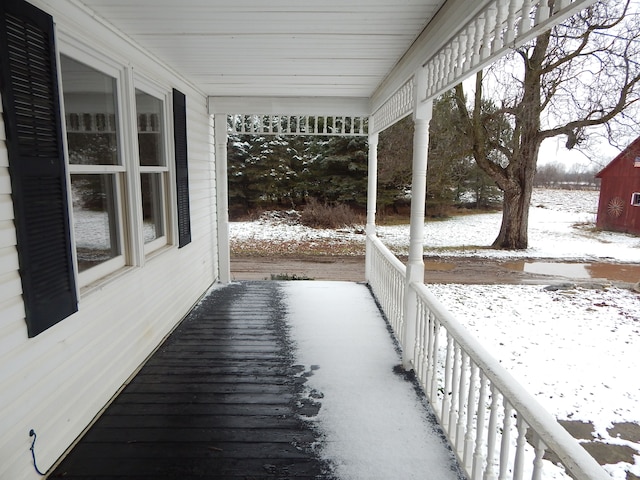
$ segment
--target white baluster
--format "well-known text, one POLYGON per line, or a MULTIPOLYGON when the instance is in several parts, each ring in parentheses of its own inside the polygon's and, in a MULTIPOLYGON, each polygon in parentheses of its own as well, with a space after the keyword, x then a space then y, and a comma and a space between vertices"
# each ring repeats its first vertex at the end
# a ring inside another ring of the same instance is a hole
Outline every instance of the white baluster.
POLYGON ((439 354, 439 339, 440 329, 441 325, 437 318, 434 317, 433 348, 433 353, 431 359, 431 371, 430 386, 432 403, 436 409, 439 406, 435 400, 437 397, 437 387, 438 383, 437 378, 437 361, 439 354))
POLYGON ((443 428, 447 433, 449 424, 449 414, 451 406, 451 397, 450 397, 452 377, 452 366, 453 360, 452 358, 454 354, 453 349, 453 339, 447 332, 447 343, 445 365, 445 377, 442 407, 442 415, 440 419, 443 428))
POLYGON ((426 366, 425 373, 425 379, 424 386, 425 394, 429 397, 431 393, 430 385, 433 375, 432 361, 433 351, 433 333, 435 317, 427 305, 427 334, 425 366, 426 366))
MULTIPOLYGON (((476 378, 478 371, 478 365, 469 357, 470 366, 469 383, 467 406, 467 418, 463 461, 463 463, 467 472, 472 469, 472 457, 474 441, 473 420, 474 420, 473 409, 476 405, 475 399, 476 393, 476 378)), ((476 435, 480 435, 480 432, 476 432, 476 435)))
POLYGON ((531 10, 531 0, 523 0, 522 5, 521 16, 518 34, 520 37, 531 29, 531 16, 530 18, 531 10))
POLYGON ((542 440, 536 432, 537 441, 535 443, 535 457, 533 463, 533 467, 532 480, 541 480, 543 471, 543 459, 546 447, 542 440))
POLYGON ((479 370, 479 375, 480 389, 477 402, 477 412, 476 433, 474 454, 473 455, 472 480, 481 480, 482 476, 482 467, 484 459, 485 459, 483 453, 485 429, 485 420, 487 396, 487 385, 488 381, 481 370, 479 370))
POLYGON ((514 41, 515 37, 516 18, 517 0, 510 0, 509 3, 507 18, 507 30, 505 36, 505 43, 508 45, 514 41))
POLYGON ((480 52, 482 45, 482 40, 484 20, 483 15, 479 16, 473 21, 474 25, 473 53, 472 62, 473 67, 478 64, 480 60, 480 52))
POLYGON ((413 359, 414 357, 414 365, 416 376, 420 384, 423 385, 423 375, 425 370, 424 365, 424 352, 425 334, 426 330, 425 323, 424 303, 420 301, 419 296, 417 301, 418 305, 416 309, 416 328, 414 350, 413 359))
POLYGON ((466 29, 467 31, 467 41, 465 59, 465 63, 464 70, 469 71, 474 63, 472 61, 474 52, 473 50, 473 46, 475 34, 475 26, 473 22, 470 22, 466 29))
POLYGON ((498 396, 501 395, 495 386, 492 383, 491 388, 491 402, 489 423, 488 428, 487 455, 486 459, 487 463, 486 469, 484 473, 484 480, 496 480, 496 449, 498 426, 498 396))
POLYGON ((459 37, 455 37, 451 42, 449 49, 449 54, 450 54, 448 74, 447 79, 447 83, 450 83, 454 81, 458 70, 458 66, 459 42, 459 37))
POLYGON ((445 86, 448 81, 453 77, 452 73, 454 69, 453 41, 452 43, 447 44, 443 50, 443 75, 441 80, 442 86, 441 88, 445 86))
POLYGON ((454 73, 454 77, 459 77, 463 70, 463 66, 465 58, 465 53, 464 51, 467 39, 466 30, 460 32, 460 33, 456 39, 456 57, 454 73))
POLYGON ((546 20, 551 16, 551 8, 548 3, 548 0, 539 0, 536 6, 536 11, 535 16, 534 25, 537 25, 546 20))
POLYGON ((504 412, 504 418, 500 454, 500 471, 498 479, 501 480, 506 480, 509 468, 510 437, 512 425, 512 417, 513 409, 506 398, 503 396, 504 412))
POLYGON ((505 5, 505 0, 496 0, 496 22, 495 33, 492 46, 492 51, 496 51, 502 47, 504 25, 506 12, 505 5))
POLYGON ((523 469, 525 456, 526 434, 528 427, 520 415, 518 415, 517 422, 517 432, 518 434, 516 442, 516 451, 514 463, 514 467, 513 480, 522 480, 523 474, 523 469))
POLYGON ((439 52, 434 59, 435 75, 435 85, 436 89, 440 88, 441 78, 441 69, 442 71, 441 64, 441 58, 439 52))
POLYGON ((491 52, 491 33, 495 34, 494 30, 495 30, 493 21, 495 17, 494 9, 490 4, 486 9, 483 15, 484 19, 482 45, 480 53, 481 58, 484 59, 488 57, 491 52))
POLYGON ((464 448, 465 422, 466 417, 469 413, 465 407, 467 380, 467 372, 468 354, 463 350, 461 350, 460 376, 459 381, 458 406, 458 416, 456 428, 455 447, 456 452, 462 453, 464 448))
POLYGON ((457 422, 457 411, 456 409, 458 401, 459 391, 460 365, 460 350, 458 345, 454 341, 453 359, 452 382, 451 387, 452 391, 451 396, 451 405, 449 413, 449 431, 451 442, 451 444, 455 446, 455 438, 457 422))

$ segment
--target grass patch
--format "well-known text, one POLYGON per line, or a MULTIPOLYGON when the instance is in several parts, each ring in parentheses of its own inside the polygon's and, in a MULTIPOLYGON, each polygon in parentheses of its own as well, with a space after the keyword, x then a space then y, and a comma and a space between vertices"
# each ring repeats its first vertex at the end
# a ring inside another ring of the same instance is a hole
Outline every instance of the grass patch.
POLYGON ((304 208, 299 219, 301 224, 313 228, 321 228, 332 229, 350 227, 364 224, 364 218, 347 205, 341 204, 332 205, 320 203, 317 199, 310 198, 304 208))
POLYGON ((231 241, 231 256, 254 256, 258 257, 269 256, 302 256, 306 255, 321 256, 344 256, 365 255, 364 235, 362 241, 316 240, 289 240, 285 241, 259 240, 240 241, 234 240, 231 241))
POLYGON ((310 280, 314 280, 314 279, 305 275, 301 275, 281 273, 282 274, 271 274, 270 276, 270 280, 281 281, 291 281, 310 280))

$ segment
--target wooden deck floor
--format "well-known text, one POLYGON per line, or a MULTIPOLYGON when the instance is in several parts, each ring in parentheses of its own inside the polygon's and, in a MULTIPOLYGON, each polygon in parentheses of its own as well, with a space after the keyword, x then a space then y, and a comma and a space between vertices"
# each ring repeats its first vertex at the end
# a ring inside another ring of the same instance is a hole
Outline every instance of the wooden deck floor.
POLYGON ((316 434, 301 418, 301 414, 313 414, 313 406, 299 403, 297 397, 304 378, 293 362, 284 321, 284 314, 276 282, 246 282, 231 285, 209 296, 191 313, 153 356, 77 445, 48 478, 83 479, 228 479, 332 479, 326 467, 312 452, 316 434))

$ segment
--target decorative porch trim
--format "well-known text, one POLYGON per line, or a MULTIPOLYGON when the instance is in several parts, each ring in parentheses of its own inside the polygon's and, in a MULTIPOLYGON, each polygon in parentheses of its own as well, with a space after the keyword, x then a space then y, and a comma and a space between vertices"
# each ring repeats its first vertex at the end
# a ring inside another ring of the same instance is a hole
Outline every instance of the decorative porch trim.
POLYGON ((434 55, 423 66, 427 73, 427 89, 422 96, 422 100, 428 100, 450 89, 466 77, 478 71, 494 61, 507 51, 525 43, 592 3, 592 0, 494 0, 486 5, 479 14, 472 19, 434 55))
POLYGON ((592 4, 596 0, 494 0, 478 5, 471 5, 465 0, 446 2, 442 10, 427 27, 391 74, 379 88, 372 98, 371 104, 376 132, 381 131, 412 112, 414 105, 400 107, 406 89, 411 88, 415 74, 424 68, 427 79, 425 90, 417 92, 418 102, 425 102, 450 89, 458 83, 495 61, 507 51, 521 45, 563 21, 572 15, 592 4), (455 25, 440 20, 440 18, 467 19, 455 25), (453 36, 448 33, 453 30, 457 31, 453 36))
POLYGON ((329 116, 287 115, 228 115, 228 132, 234 134, 288 135, 335 136, 368 136, 368 118, 359 116, 329 116))
POLYGON ((414 105, 414 78, 412 77, 394 93, 392 97, 386 102, 372 115, 375 132, 379 132, 384 130, 412 112, 414 105))

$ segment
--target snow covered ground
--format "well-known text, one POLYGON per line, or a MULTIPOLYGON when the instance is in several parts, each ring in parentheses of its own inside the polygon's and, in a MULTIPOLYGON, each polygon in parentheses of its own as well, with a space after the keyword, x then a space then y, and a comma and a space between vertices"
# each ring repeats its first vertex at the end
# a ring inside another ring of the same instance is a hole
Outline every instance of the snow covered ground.
MULTIPOLYGON (((630 290, 617 288, 549 291, 538 285, 429 285, 441 301, 551 413, 560 419, 592 421, 595 427, 594 438, 609 443, 631 447, 635 452, 633 459, 605 466, 614 479, 640 477, 640 438, 631 440, 613 436, 606 430, 618 422, 640 422, 640 295, 630 290), (637 477, 626 477, 629 471, 637 477)), ((484 248, 492 242, 499 228, 500 214, 471 215, 438 222, 426 223, 425 254, 453 256, 478 256, 490 258, 539 258, 581 261, 640 262, 640 237, 594 230, 598 192, 535 191, 530 214, 530 248, 524 252, 501 252, 484 248)), ((363 241, 362 235, 347 232, 319 231, 298 226, 293 228, 274 223, 243 222, 231 224, 231 237, 237 239, 271 239, 276 242, 310 240, 363 241)), ((397 253, 405 253, 408 245, 408 226, 378 227, 379 237, 397 253)))
MULTIPOLYGON (((515 252, 488 249, 500 229, 501 213, 478 214, 454 217, 444 221, 428 221, 425 226, 425 255, 470 256, 489 258, 532 258, 561 259, 565 261, 593 261, 602 260, 622 262, 640 262, 640 237, 629 235, 595 230, 598 195, 597 191, 546 190, 534 190, 530 211, 529 250, 515 252)), ((361 229, 341 230, 315 229, 299 225, 288 225, 282 222, 264 220, 253 222, 230 222, 230 234, 232 245, 239 243, 266 244, 280 253, 286 253, 300 243, 310 244, 323 242, 331 245, 333 250, 362 254, 364 250, 364 236, 361 229), (345 248, 347 244, 353 245, 351 249, 345 248)), ((377 226, 377 234, 386 246, 399 255, 408 254, 409 226, 405 225, 377 226)))

